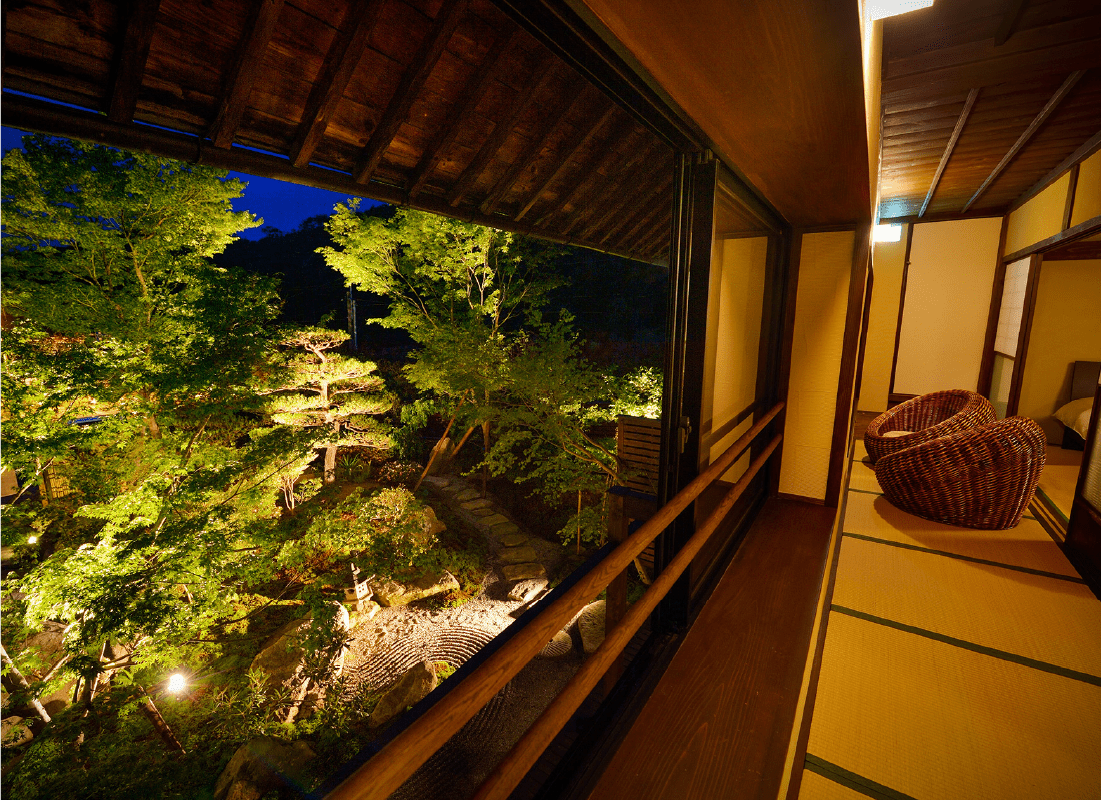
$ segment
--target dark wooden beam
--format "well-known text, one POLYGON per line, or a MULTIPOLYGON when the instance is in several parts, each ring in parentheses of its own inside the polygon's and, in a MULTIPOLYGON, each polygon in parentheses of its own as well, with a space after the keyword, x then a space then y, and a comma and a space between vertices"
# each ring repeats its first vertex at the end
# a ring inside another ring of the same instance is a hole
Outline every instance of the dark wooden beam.
POLYGON ((621 157, 616 146, 617 142, 638 133, 634 121, 630 118, 624 118, 605 141, 604 146, 594 149, 588 162, 581 167, 571 182, 561 190, 557 203, 542 215, 537 224, 542 224, 549 218, 562 212, 566 206, 578 200, 581 189, 591 182, 598 182, 601 175, 610 171, 621 157))
POLYGON ((564 229, 567 234, 582 225, 587 225, 590 219, 608 208, 608 204, 622 202, 623 188, 630 180, 630 176, 640 170, 645 170, 644 165, 655 157, 660 148, 651 145, 650 147, 640 147, 629 157, 620 161, 617 168, 608 172, 601 186, 583 200, 583 210, 575 214, 564 229))
MULTIPOLYGON (((642 198, 636 200, 641 215, 627 233, 623 234, 621 240, 628 240, 647 224, 651 222, 663 209, 665 204, 657 201, 661 194, 669 190, 669 181, 661 179, 660 173, 658 183, 649 190, 642 198)), ((607 231, 599 242, 604 243, 616 236, 626 225, 630 224, 632 217, 624 216, 607 231)))
POLYGON ((1101 131, 1098 131, 1058 165, 1010 205, 1009 212, 1016 209, 1060 178, 1064 172, 1101 149, 1101 131))
POLYGON ((587 239, 592 238, 596 232, 601 230, 605 225, 617 215, 622 213, 624 209, 638 201, 638 192, 642 190, 657 178, 663 168, 669 166, 658 159, 654 159, 653 163, 643 173, 639 178, 629 186, 618 184, 616 190, 619 196, 617 200, 609 204, 598 217, 595 221, 589 223, 581 235, 587 239))
POLYGON ((1101 215, 1080 222, 1076 225, 1023 248, 1017 251, 1004 256, 1003 261, 1012 262, 1033 254, 1046 251, 1060 245, 1101 232, 1101 215))
POLYGON ((1069 180, 1061 228, 1063 230, 1068 229, 1071 225, 1079 175, 1080 168, 1080 164, 1075 164, 1071 169, 1069 175, 1069 180))
POLYGON ((357 158, 353 173, 356 182, 363 183, 369 180, 400 127, 407 119, 409 110, 445 49, 468 5, 468 0, 445 0, 417 52, 406 69, 398 86, 364 148, 357 158))
POLYGON ((553 133, 564 119, 570 116, 581 104, 583 100, 585 84, 579 77, 568 83, 566 90, 556 97, 545 111, 547 120, 541 133, 532 137, 506 171, 493 186, 480 206, 483 213, 492 214, 500 201, 512 188, 522 173, 548 144, 553 133))
POLYGON ((1026 0, 1011 0, 1010 6, 1005 12, 994 37, 994 43, 995 47, 1003 45, 1010 37, 1019 19, 1025 4, 1026 0))
POLYGON ((1033 120, 963 208, 961 212, 966 212, 997 178, 1048 118, 1086 72, 1079 70, 1070 74, 1040 112, 1033 120))
POLYGON ((533 189, 528 199, 514 219, 518 221, 523 218, 538 201, 540 197, 561 175, 568 167, 579 151, 590 143, 595 136, 614 116, 617 108, 613 103, 609 102, 606 108, 596 121, 586 126, 575 128, 567 141, 563 143, 562 150, 558 158, 557 167, 533 189))
POLYGON ((1071 243, 1055 250, 1044 253, 1044 262, 1062 260, 1101 260, 1101 241, 1081 241, 1071 243))
POLYGON ((964 106, 951 135, 931 183, 930 187, 918 214, 918 218, 923 217, 938 185, 944 171, 957 143, 980 92, 980 88, 972 88, 969 93, 964 106))
POLYGON ((237 46, 235 61, 226 78, 218 111, 208 133, 208 138, 218 147, 227 148, 231 146, 236 132, 242 120, 253 85, 261 69, 264 55, 274 33, 285 0, 254 0, 254 4, 241 41, 237 46))
POLYGON ((554 59, 549 53, 544 55, 536 65, 532 74, 519 92, 512 113, 507 120, 497 122, 492 132, 447 194, 447 203, 454 208, 461 202, 474 182, 481 174, 489 162, 498 151, 512 129, 535 100, 551 82, 555 76, 554 59))
POLYGON ((410 179, 409 188, 409 197, 417 197, 443 156, 454 142, 480 101, 493 78, 494 69, 519 35, 519 29, 514 28, 506 34, 504 39, 495 43, 452 107, 449 117, 450 124, 441 126, 426 147, 410 179))
POLYGON ((289 152, 292 164, 296 167, 306 166, 319 143, 367 46, 370 36, 386 0, 364 0, 349 5, 339 31, 326 56, 324 63, 311 91, 289 152))
POLYGON ((600 246, 594 241, 568 236, 558 229, 545 229, 499 216, 490 217, 472 209, 455 209, 441 199, 426 197, 410 200, 406 192, 394 186, 375 181, 365 185, 356 183, 348 173, 312 166, 296 167, 287 159, 246 148, 220 149, 194 135, 133 123, 112 123, 103 115, 33 98, 4 94, 4 123, 21 130, 71 138, 193 163, 340 192, 346 195, 364 197, 509 231, 534 236, 558 243, 583 247, 632 259, 644 257, 644 253, 620 251, 600 246))
POLYGON ((114 59, 112 83, 107 112, 108 119, 114 122, 129 122, 133 119, 151 44, 154 33, 161 0, 133 0, 130 7, 130 14, 114 59))

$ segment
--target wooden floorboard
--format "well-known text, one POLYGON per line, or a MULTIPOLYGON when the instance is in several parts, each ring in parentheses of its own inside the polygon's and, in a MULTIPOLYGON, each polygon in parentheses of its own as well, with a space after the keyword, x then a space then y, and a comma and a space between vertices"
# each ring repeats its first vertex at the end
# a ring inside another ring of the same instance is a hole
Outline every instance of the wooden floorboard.
POLYGON ((770 500, 764 507, 731 564, 691 628, 650 699, 589 796, 600 800, 750 798, 776 798, 796 709, 835 509, 785 500, 770 500))

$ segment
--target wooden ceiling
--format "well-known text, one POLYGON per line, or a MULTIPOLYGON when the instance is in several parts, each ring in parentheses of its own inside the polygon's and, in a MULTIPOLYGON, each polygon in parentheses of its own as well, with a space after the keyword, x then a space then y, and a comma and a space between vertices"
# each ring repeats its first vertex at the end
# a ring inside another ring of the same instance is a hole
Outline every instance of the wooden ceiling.
POLYGON ((4 125, 83 138, 355 194, 652 261, 667 257, 673 169, 673 148, 605 96, 488 0, 13 0, 4 3, 4 125))
POLYGON ((1001 213, 1069 166, 1069 161, 1101 146, 1101 5, 1095 0, 936 0, 933 7, 885 20, 882 96, 883 124, 880 176, 880 218, 1001 213))

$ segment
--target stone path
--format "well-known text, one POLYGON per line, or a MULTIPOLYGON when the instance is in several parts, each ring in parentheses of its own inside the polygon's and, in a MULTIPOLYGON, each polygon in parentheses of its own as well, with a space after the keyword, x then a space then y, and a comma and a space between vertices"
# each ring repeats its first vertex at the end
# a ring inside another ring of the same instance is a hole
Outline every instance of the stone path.
POLYGON ((522 531, 490 497, 481 497, 481 490, 463 478, 455 476, 434 476, 426 478, 424 482, 451 507, 482 533, 493 550, 495 559, 501 563, 499 571, 505 581, 520 581, 530 579, 546 579, 549 567, 561 559, 560 548, 522 531))

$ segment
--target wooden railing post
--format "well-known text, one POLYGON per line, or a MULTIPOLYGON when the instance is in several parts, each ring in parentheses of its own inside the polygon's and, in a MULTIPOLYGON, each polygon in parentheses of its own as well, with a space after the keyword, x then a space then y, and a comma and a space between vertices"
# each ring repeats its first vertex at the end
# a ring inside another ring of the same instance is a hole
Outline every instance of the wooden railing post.
MULTIPOLYGON (((607 587, 605 610, 605 631, 610 631, 623 619, 627 609, 627 599, 628 579, 627 570, 623 569, 607 587)), ((608 533, 610 541, 617 545, 627 539, 628 520, 625 511, 625 498, 620 494, 611 491, 608 495, 609 509, 608 533)), ((605 694, 609 693, 623 672, 623 659, 621 654, 614 661, 604 676, 603 687, 605 694)))

